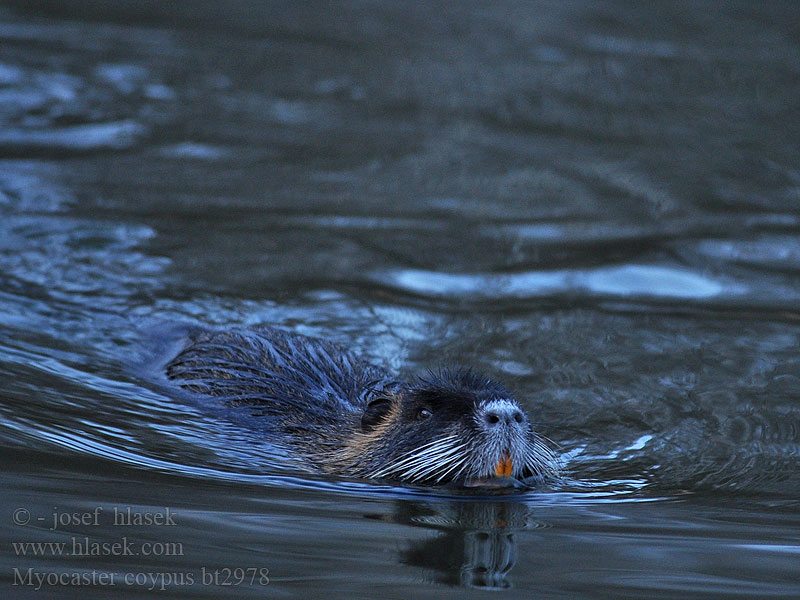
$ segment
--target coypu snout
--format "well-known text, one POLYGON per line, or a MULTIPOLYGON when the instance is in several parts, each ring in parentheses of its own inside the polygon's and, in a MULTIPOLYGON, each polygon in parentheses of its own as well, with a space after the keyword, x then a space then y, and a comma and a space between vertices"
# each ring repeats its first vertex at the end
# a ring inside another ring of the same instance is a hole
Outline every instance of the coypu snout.
POLYGON ((499 477, 513 477, 515 458, 519 459, 518 452, 512 452, 512 448, 520 444, 520 438, 524 439, 527 432, 530 428, 528 418, 515 401, 510 399, 498 399, 479 405, 476 409, 476 420, 485 433, 491 457, 495 448, 502 448, 500 456, 494 466, 494 476, 499 477))

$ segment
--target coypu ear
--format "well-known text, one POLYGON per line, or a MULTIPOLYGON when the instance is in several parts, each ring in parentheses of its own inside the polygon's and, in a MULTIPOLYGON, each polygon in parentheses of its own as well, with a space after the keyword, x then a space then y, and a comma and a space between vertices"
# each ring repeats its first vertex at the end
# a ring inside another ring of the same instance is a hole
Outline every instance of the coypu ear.
POLYGON ((361 418, 361 427, 363 432, 369 432, 381 423, 389 413, 392 407, 392 401, 388 398, 377 398, 368 404, 361 418))

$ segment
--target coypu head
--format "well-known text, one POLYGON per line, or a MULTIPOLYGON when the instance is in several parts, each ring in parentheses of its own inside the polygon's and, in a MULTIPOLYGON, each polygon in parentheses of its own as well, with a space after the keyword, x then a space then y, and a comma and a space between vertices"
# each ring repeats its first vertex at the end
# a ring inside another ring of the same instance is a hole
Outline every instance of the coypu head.
POLYGON ((389 395, 375 397, 367 406, 361 418, 361 431, 351 449, 360 453, 359 465, 361 474, 371 478, 386 478, 426 484, 459 483, 469 486, 503 487, 557 475, 559 460, 534 431, 528 417, 508 391, 498 383, 467 370, 437 372, 389 395))

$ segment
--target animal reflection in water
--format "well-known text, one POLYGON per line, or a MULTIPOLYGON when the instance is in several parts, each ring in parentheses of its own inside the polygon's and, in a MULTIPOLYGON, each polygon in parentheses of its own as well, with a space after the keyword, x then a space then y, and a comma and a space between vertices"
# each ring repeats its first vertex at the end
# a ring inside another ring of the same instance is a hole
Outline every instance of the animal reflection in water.
POLYGON ((391 519, 409 525, 436 530, 440 533, 435 538, 412 542, 410 547, 401 553, 401 563, 425 569, 437 582, 455 586, 488 589, 504 589, 512 587, 511 572, 516 563, 518 551, 516 533, 526 527, 529 513, 528 508, 523 504, 508 502, 477 501, 473 502, 438 502, 434 504, 404 501, 398 504, 397 510, 391 519))

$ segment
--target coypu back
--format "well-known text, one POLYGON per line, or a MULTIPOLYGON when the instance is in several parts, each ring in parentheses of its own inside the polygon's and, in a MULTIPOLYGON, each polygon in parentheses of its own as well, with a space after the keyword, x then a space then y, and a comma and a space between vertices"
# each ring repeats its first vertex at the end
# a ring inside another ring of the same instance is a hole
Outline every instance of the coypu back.
POLYGON ((254 329, 240 329, 216 332, 200 330, 190 333, 190 343, 166 367, 167 376, 188 390, 216 397, 230 406, 250 406, 256 409, 259 415, 269 417, 277 428, 290 436, 299 440, 304 449, 315 447, 314 454, 337 447, 358 424, 369 398, 377 391, 389 391, 399 384, 384 370, 361 360, 351 352, 334 343, 264 326, 254 329))

